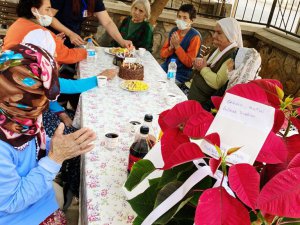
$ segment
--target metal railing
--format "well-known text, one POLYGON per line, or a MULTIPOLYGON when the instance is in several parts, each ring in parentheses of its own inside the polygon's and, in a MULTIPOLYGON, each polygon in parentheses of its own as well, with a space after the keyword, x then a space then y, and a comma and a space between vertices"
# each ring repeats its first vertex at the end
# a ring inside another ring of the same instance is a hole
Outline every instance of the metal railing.
POLYGON ((272 27, 274 28, 295 36, 300 37, 300 32, 299 28, 300 22, 300 0, 243 0, 239 1, 236 1, 233 11, 233 16, 240 21, 258 24, 265 25, 268 27, 272 27))
MULTIPOLYGON (((193 4, 197 11, 198 15, 205 17, 218 19, 227 16, 234 16, 238 21, 263 25, 277 29, 286 33, 300 38, 300 0, 170 0, 164 8, 172 10, 177 10, 182 4, 189 3, 193 4)), ((121 1, 131 3, 131 0, 125 0, 121 1)), ((154 0, 150 0, 151 4, 154 0)))

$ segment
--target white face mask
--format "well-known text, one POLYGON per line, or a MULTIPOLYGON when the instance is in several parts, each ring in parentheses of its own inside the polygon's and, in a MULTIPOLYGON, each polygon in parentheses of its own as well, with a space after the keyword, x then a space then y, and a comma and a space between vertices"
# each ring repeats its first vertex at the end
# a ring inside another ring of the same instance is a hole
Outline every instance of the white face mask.
POLYGON ((45 27, 50 26, 50 25, 52 22, 53 17, 47 15, 43 15, 39 14, 40 13, 36 10, 37 11, 32 13, 37 16, 37 19, 40 25, 45 27))
POLYGON ((175 19, 175 22, 179 30, 184 30, 189 28, 190 24, 182 20, 177 19, 176 21, 175 19))

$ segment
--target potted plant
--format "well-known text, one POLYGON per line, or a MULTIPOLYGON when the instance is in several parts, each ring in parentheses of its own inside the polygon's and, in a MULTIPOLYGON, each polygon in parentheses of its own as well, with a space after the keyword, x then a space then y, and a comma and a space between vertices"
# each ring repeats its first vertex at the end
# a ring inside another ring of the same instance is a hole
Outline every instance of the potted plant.
MULTIPOLYGON (((292 126, 299 131, 300 125, 300 98, 284 97, 281 83, 276 80, 269 80, 265 79, 237 85, 226 92, 237 95, 275 108, 274 124, 261 149, 253 165, 244 163, 240 164, 229 164, 226 158, 240 150, 241 146, 237 146, 224 151, 220 149, 220 136, 216 133, 205 135, 214 119, 213 114, 202 109, 201 105, 195 101, 186 101, 178 104, 171 109, 160 113, 159 122, 163 135, 160 142, 161 148, 161 154, 164 164, 161 168, 156 168, 151 161, 144 159, 135 164, 124 187, 130 191, 144 181, 149 174, 158 169, 162 172, 160 176, 147 180, 148 188, 128 201, 137 214, 134 224, 146 224, 145 219, 167 199, 176 192, 195 175, 198 170, 209 169, 210 176, 206 176, 194 184, 174 206, 160 216, 153 224, 178 224, 215 225, 280 224, 295 224, 300 223, 300 201, 300 134, 289 135, 289 131, 292 126), (191 140, 203 139, 215 146, 219 156, 213 158, 203 153, 200 147, 191 140)), ((223 97, 213 97, 212 100, 216 108, 215 114, 222 103, 223 97)))

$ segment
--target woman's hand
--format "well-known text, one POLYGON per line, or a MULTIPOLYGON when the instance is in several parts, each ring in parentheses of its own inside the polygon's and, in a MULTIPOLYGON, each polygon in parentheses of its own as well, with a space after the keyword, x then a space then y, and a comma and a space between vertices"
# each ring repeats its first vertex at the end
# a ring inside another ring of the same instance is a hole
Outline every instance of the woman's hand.
POLYGON ((193 65, 196 70, 201 71, 202 69, 203 68, 207 66, 206 58, 196 58, 194 61, 193 65))
POLYGON ((123 43, 122 41, 121 45, 123 48, 127 48, 129 50, 133 50, 134 49, 134 45, 133 45, 132 41, 128 40, 124 40, 123 38, 123 43))
POLYGON ((231 58, 227 63, 227 71, 230 72, 234 69, 234 68, 235 63, 234 62, 231 58))
POLYGON ((70 38, 70 42, 75 45, 77 46, 84 45, 85 43, 85 41, 77 34, 73 32, 71 33, 69 33, 71 34, 67 36, 70 38))
POLYGON ((63 112, 59 114, 59 117, 62 122, 68 127, 71 127, 72 126, 72 122, 73 122, 71 118, 69 117, 67 113, 63 112))
POLYGON ((64 42, 66 38, 66 37, 65 33, 62 32, 56 35, 56 36, 64 42))
POLYGON ((173 48, 177 49, 180 45, 180 39, 177 33, 178 32, 173 32, 172 36, 171 34, 170 45, 174 47, 173 48))
POLYGON ((98 75, 99 76, 106 76, 108 80, 111 80, 112 79, 117 75, 118 71, 117 69, 107 69, 105 70, 98 75))
POLYGON ((62 164, 63 161, 91 151, 94 147, 95 146, 91 143, 96 139, 96 134, 91 129, 87 128, 83 128, 73 133, 66 135, 63 134, 64 128, 64 124, 60 123, 53 136, 51 142, 51 148, 48 156, 57 163, 62 164))

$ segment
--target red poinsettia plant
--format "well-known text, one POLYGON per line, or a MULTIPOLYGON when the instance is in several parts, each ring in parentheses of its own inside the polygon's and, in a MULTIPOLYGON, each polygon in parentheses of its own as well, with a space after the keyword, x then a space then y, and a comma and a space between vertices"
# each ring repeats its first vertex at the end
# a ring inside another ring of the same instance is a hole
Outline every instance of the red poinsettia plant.
MULTIPOLYGON (((221 170, 223 175, 220 185, 213 187, 211 181, 206 180, 194 188, 184 200, 184 204, 177 205, 177 208, 155 222, 155 224, 180 224, 217 225, 278 224, 294 224, 300 216, 300 134, 289 135, 289 130, 293 128, 299 131, 300 127, 300 98, 285 97, 281 83, 276 80, 261 79, 244 84, 237 85, 226 92, 255 101, 275 108, 274 124, 256 159, 254 165, 246 164, 239 164, 231 165, 227 162, 226 158, 240 149, 240 147, 235 147, 222 152, 220 148, 220 136, 216 133, 206 134, 214 118, 211 112, 205 111, 197 101, 186 101, 178 104, 171 109, 160 114, 159 123, 163 133, 161 140, 161 150, 164 166, 160 169, 164 170, 162 178, 150 181, 150 188, 129 202, 138 215, 134 224, 141 224, 145 218, 161 201, 162 196, 170 195, 169 190, 174 188, 174 181, 177 187, 185 180, 188 173, 188 168, 192 168, 190 164, 193 160, 204 159, 210 167, 212 173, 215 174, 217 170, 221 170), (220 158, 212 158, 205 154, 198 145, 191 141, 193 139, 203 139, 214 145, 220 158), (223 186, 223 182, 227 182, 227 186, 233 191, 229 193, 223 186), (182 217, 192 215, 192 220, 186 220, 182 217), (194 212, 189 215, 188 210, 194 212)), ((146 159, 135 164, 125 186, 130 190, 155 168, 147 165, 146 159)), ((212 97, 217 112, 222 102, 223 97, 212 97)))

